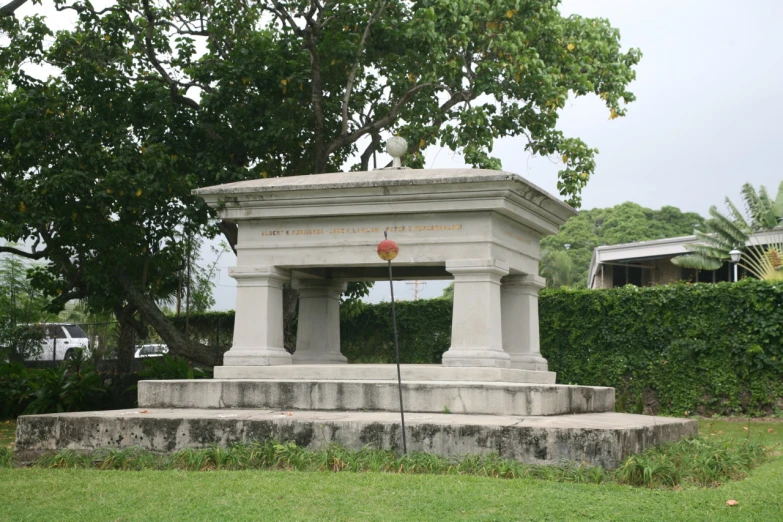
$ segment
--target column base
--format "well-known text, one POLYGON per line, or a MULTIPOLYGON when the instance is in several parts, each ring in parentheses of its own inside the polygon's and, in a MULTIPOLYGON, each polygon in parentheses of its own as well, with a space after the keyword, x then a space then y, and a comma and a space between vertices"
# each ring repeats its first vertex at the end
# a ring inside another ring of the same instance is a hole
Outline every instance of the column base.
POLYGON ((292 364, 292 356, 285 350, 281 348, 269 347, 255 348, 235 349, 233 348, 224 354, 223 361, 223 366, 261 366, 288 365, 292 364))
POLYGON ((548 361, 544 358, 540 356, 511 354, 511 368, 516 369, 540 371, 548 371, 548 361))
POLYGON ((504 368, 511 368, 510 356, 507 353, 495 350, 481 349, 455 349, 451 348, 443 354, 442 362, 442 366, 447 367, 481 367, 504 368))
POLYGON ((317 354, 306 354, 302 356, 298 356, 298 352, 295 352, 292 357, 293 364, 347 364, 348 362, 347 358, 341 354, 337 353, 317 354))

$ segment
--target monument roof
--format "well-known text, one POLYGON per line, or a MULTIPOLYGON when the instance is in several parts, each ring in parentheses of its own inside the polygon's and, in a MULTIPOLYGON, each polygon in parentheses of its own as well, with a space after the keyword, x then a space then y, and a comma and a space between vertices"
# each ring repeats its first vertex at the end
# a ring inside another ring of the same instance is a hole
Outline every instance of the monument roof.
POLYGON ((361 188, 468 183, 480 183, 505 181, 516 182, 527 189, 536 192, 572 213, 576 212, 573 208, 534 184, 517 174, 504 171, 481 169, 379 169, 373 171, 345 172, 255 179, 202 188, 192 191, 196 195, 232 195, 271 192, 361 188))

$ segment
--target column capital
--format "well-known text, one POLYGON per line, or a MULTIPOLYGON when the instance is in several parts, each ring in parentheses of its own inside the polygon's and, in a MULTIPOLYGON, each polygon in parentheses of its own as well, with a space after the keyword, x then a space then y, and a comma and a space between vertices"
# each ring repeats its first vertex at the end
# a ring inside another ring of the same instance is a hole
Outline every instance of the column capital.
POLYGON ((546 287, 546 279, 537 275, 529 274, 520 274, 518 275, 508 275, 503 278, 502 281, 503 286, 507 288, 522 288, 537 291, 546 287))
POLYGON ((456 276, 464 274, 488 274, 502 277, 509 273, 509 269, 508 265, 494 259, 486 258, 481 259, 470 259, 450 260, 446 262, 446 271, 456 276))
POLYGON ((238 286, 269 286, 282 287, 284 282, 290 280, 290 271, 273 266, 236 266, 228 268, 228 275, 236 280, 238 286))

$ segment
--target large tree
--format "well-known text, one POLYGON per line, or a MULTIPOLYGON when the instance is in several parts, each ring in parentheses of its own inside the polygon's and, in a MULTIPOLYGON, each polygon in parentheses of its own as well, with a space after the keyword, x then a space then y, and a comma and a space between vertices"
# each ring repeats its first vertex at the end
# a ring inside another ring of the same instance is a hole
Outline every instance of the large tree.
POLYGON ((614 207, 579 211, 578 215, 571 218, 562 226, 557 235, 545 237, 542 241, 542 254, 541 275, 547 278, 550 286, 562 286, 585 287, 587 280, 587 274, 593 251, 598 246, 619 244, 681 236, 693 234, 694 228, 701 225, 704 220, 699 214, 681 211, 675 207, 666 206, 658 210, 652 210, 631 202, 626 202, 614 207))
POLYGON ((308 1, 183 0, 118 0, 98 9, 87 0, 53 0, 56 10, 77 15, 72 27, 54 32, 39 13, 20 20, 17 13, 24 0, 15 0, 0 8, 0 30, 10 42, 0 53, 0 236, 34 245, 33 250, 3 249, 50 263, 34 279, 60 305, 72 297, 86 298, 94 307, 112 309, 128 333, 149 321, 174 351, 211 364, 220 359, 177 333, 158 308, 155 300, 170 294, 184 256, 182 235, 223 232, 232 248, 236 245, 236 225, 219 221, 190 191, 195 187, 251 178, 326 172, 346 167, 365 170, 386 136, 399 133, 411 143, 407 164, 421 167, 426 146, 444 146, 462 153, 466 162, 478 167, 501 168, 501 163, 490 155, 496 138, 517 136, 531 153, 557 156, 564 163, 557 184, 562 195, 575 206, 595 166, 595 149, 555 129, 559 113, 569 96, 597 95, 606 104, 608 117, 622 116, 634 96, 628 89, 641 53, 621 50, 619 32, 606 20, 560 15, 557 0, 426 0, 410 2, 388 0, 308 1), (44 66, 55 74, 47 78, 33 74, 30 65, 44 66))

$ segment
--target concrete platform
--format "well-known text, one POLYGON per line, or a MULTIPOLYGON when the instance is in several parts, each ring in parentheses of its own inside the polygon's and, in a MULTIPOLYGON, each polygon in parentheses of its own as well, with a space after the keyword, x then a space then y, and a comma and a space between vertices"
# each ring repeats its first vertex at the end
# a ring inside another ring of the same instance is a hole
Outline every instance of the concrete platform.
MULTIPOLYGON (((294 364, 273 366, 218 366, 214 368, 214 377, 218 379, 255 379, 278 380, 387 380, 396 382, 397 378, 396 364, 294 364)), ((444 367, 440 365, 404 364, 400 366, 403 381, 425 381, 440 382, 444 381, 467 382, 495 382, 545 384, 556 384, 556 372, 502 368, 482 367, 444 367)))
MULTIPOLYGON (((108 448, 140 447, 157 452, 171 452, 184 448, 202 448, 212 444, 222 445, 272 438, 315 449, 334 443, 353 449, 360 449, 366 446, 399 449, 401 445, 399 414, 390 412, 335 412, 223 409, 141 409, 20 416, 18 420, 15 455, 20 464, 29 463, 44 453, 64 449, 88 452, 108 448)), ((610 412, 552 417, 499 415, 421 414, 411 413, 405 416, 409 451, 429 452, 449 456, 495 453, 502 457, 537 464, 551 464, 563 461, 584 462, 613 468, 625 458, 648 447, 697 433, 697 422, 689 419, 645 416, 610 412)))
MULTIPOLYGON (((308 380, 254 380, 212 379, 196 380, 141 381, 138 384, 138 403, 141 408, 234 408, 239 409, 258 408, 278 410, 382 411, 399 411, 399 400, 396 380, 356 380, 334 381, 308 380)), ((479 415, 552 415, 607 412, 614 411, 615 392, 613 388, 603 387, 486 382, 428 382, 404 381, 402 386, 405 411, 428 413, 445 412, 479 415)))

